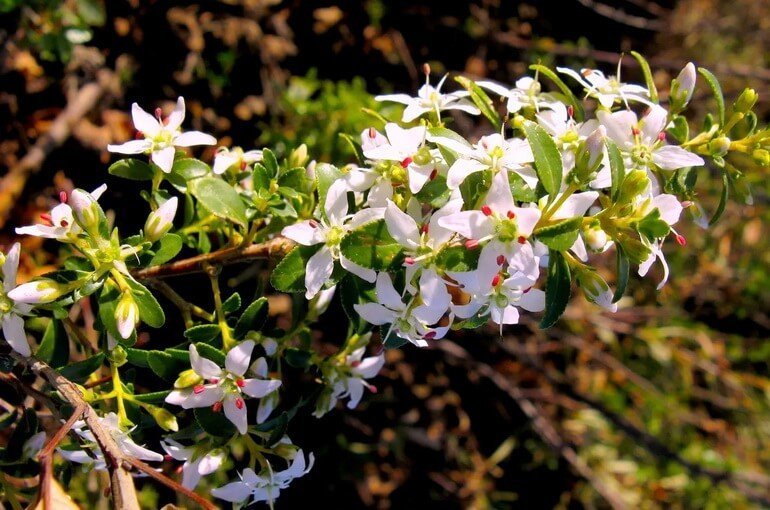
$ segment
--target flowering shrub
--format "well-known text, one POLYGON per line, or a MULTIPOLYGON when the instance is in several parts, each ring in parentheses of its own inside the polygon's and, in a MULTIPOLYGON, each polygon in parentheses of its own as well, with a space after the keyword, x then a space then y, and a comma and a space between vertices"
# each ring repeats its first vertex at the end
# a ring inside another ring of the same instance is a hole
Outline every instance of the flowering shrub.
MULTIPOLYGON (((374 337, 388 349, 411 343, 422 348, 459 328, 516 324, 522 313, 539 314, 541 328, 551 327, 565 311, 574 281, 588 300, 614 312, 633 270, 644 277, 656 263, 661 267, 660 289, 669 277, 663 248, 669 238, 682 247, 687 242, 674 228, 685 209, 704 228, 719 219, 730 192, 746 197, 742 171, 770 164, 770 132, 756 128, 755 92, 748 88, 728 110, 714 75, 689 63, 671 84, 668 100, 662 104, 645 60, 635 54, 647 78, 645 85, 626 84, 595 70, 550 69, 533 65, 534 76, 519 79, 514 87, 457 77, 460 90, 445 92, 446 78, 431 86, 429 69, 416 97, 403 94, 379 96, 377 100, 405 105, 400 120, 373 116, 374 126, 349 139, 359 160, 341 167, 310 161, 303 145, 278 162, 273 151, 220 148, 210 165, 188 155, 187 147, 217 144, 209 134, 182 130, 186 105, 181 97, 170 115, 131 107, 138 138, 108 150, 133 156, 110 165, 110 174, 149 185, 139 193, 151 209, 142 231, 126 238, 110 223, 98 201, 107 188, 66 193, 40 224, 17 229, 17 233, 54 239, 70 248, 62 269, 18 286, 19 245, 15 244, 3 259, 2 330, 16 360, 45 375, 62 398, 77 409, 68 423, 78 438, 57 449, 66 460, 113 472, 125 468, 114 458, 125 457, 137 468, 165 480, 141 462, 170 460, 181 463, 183 489, 189 494, 205 476, 226 469, 232 481, 210 492, 213 497, 241 506, 259 501, 272 503, 283 489, 312 469, 314 460, 285 435, 290 421, 302 406, 311 406, 319 419, 342 400, 355 409, 385 361, 381 348, 368 348, 374 337), (221 266, 260 258, 276 261, 269 280, 275 290, 305 296, 295 302, 290 329, 271 328, 266 295, 246 303, 237 292, 225 296, 218 283, 221 266), (310 329, 337 295, 349 319, 348 335, 338 353, 327 357, 310 348, 310 329), (79 334, 67 311, 85 300, 97 309, 100 351, 71 364, 66 334, 79 334), (137 327, 162 328, 166 315, 150 287, 178 308, 186 326, 173 349, 137 345, 137 327), (206 272, 216 308, 213 313, 193 304, 161 280, 165 275, 206 272), (722 173, 724 189, 719 207, 709 217, 697 203, 693 188, 698 169, 708 162, 722 173), (717 109, 696 133, 682 114, 692 97, 698 73, 716 98, 717 109), (319 390, 299 397, 297 406, 286 406, 281 367, 284 363, 313 374, 319 390), (453 115, 483 116, 492 127, 487 135, 470 140, 451 128, 453 115), (153 371, 166 385, 146 392, 141 383, 121 381, 121 368, 129 365, 153 371), (613 290, 591 264, 592 255, 610 251, 617 257, 617 285, 613 290), (48 317, 48 328, 33 350, 24 329, 24 320, 33 317, 48 317), (156 426, 166 432, 160 445, 135 443, 142 430, 156 426), (94 381, 103 367, 110 370, 104 381, 69 391, 66 384, 94 381), (502 98, 503 117, 489 94, 502 98), (556 87, 544 92, 541 80, 556 87)), ((42 447, 39 433, 28 442, 33 450, 42 447)))

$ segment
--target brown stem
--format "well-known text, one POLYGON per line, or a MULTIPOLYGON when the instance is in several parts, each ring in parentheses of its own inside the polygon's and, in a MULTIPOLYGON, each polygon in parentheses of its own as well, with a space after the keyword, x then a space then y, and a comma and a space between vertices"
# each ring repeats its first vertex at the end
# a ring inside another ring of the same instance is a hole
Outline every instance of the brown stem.
POLYGON ((71 429, 73 425, 85 412, 87 405, 83 404, 78 406, 64 424, 62 425, 39 453, 39 458, 41 466, 40 493, 42 497, 43 505, 43 510, 55 510, 52 504, 51 485, 51 481, 53 477, 53 456, 55 449, 64 437, 71 429))
POLYGON ((146 474, 150 477, 176 491, 183 494, 206 510, 217 510, 217 507, 195 492, 184 487, 180 484, 154 469, 143 462, 135 458, 127 458, 128 462, 133 466, 146 474))
POLYGON ((221 249, 213 252, 161 265, 133 271, 132 276, 137 279, 144 280, 204 271, 204 265, 224 265, 248 261, 256 259, 277 258, 283 258, 294 246, 294 242, 281 236, 269 241, 244 247, 233 247, 221 249))

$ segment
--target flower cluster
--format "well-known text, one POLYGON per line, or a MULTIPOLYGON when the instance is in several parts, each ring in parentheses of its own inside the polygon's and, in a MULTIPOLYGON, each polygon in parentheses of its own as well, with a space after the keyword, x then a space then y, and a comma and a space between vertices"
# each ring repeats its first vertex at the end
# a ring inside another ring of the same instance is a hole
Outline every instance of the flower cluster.
MULTIPOLYGON (((651 77, 643 85, 626 83, 595 70, 549 69, 533 65, 534 75, 519 78, 513 87, 456 77, 461 90, 445 93, 446 76, 433 88, 427 66, 426 81, 414 97, 404 94, 377 96, 378 100, 405 105, 399 119, 380 119, 350 139, 359 161, 340 166, 310 161, 304 145, 278 158, 271 149, 249 150, 222 147, 208 154, 211 164, 190 156, 187 147, 216 145, 210 134, 181 130, 186 108, 182 97, 167 118, 159 108, 152 116, 134 103, 132 115, 139 139, 107 147, 111 152, 139 156, 119 160, 109 167, 110 175, 150 184, 141 194, 150 209, 142 231, 123 238, 98 202, 107 187, 59 193, 59 203, 35 225, 18 228, 17 233, 58 241, 72 254, 60 270, 18 285, 19 243, 1 258, 0 318, 5 341, 23 358, 34 354, 58 369, 75 361, 84 397, 102 416, 102 425, 125 454, 151 462, 181 462, 182 487, 194 490, 204 477, 215 477, 221 485, 210 494, 237 507, 259 501, 271 503, 296 479, 308 473, 314 461, 285 435, 291 419, 307 405, 319 419, 345 399, 349 409, 357 407, 386 361, 383 352, 366 355, 375 341, 390 349, 409 342, 422 348, 458 329, 493 323, 499 328, 519 322, 523 313, 539 314, 541 328, 553 325, 565 309, 574 282, 591 302, 615 312, 632 267, 643 277, 659 262, 662 287, 668 278, 665 250, 687 242, 674 228, 686 209, 702 227, 719 219, 724 203, 708 222, 693 189, 695 171, 710 161, 745 199, 749 196, 740 171, 770 166, 770 131, 756 128, 754 91, 747 89, 727 112, 720 96, 719 109, 696 134, 682 115, 691 99, 698 74, 718 93, 712 74, 689 63, 672 82, 667 103, 662 103, 651 77), (280 258, 269 279, 276 291, 305 294, 306 304, 293 307, 291 326, 281 330, 268 320, 269 306, 266 295, 245 303, 236 291, 226 296, 218 284, 221 265, 253 253, 280 258), (178 270, 207 273, 215 309, 211 312, 177 294, 168 284, 153 283, 180 312, 186 330, 169 346, 153 337, 141 347, 136 343, 138 327, 163 328, 166 313, 146 283, 149 278, 178 270), (96 309, 101 351, 83 359, 62 358, 52 346, 69 341, 64 326, 75 328, 68 311, 81 301, 96 309), (336 353, 328 356, 314 348, 312 326, 337 297, 351 324, 336 353), (615 252, 618 284, 613 290, 592 264, 596 254, 615 252), (322 385, 314 394, 287 398, 286 376, 292 372, 322 385), (484 135, 468 138, 451 127, 457 115, 469 115, 489 127, 484 135), (122 366, 153 373, 166 387, 146 391, 143 380, 122 381, 122 366), (159 446, 168 456, 136 443, 150 422, 167 432, 159 446), (25 332, 24 318, 33 316, 48 322, 46 332, 34 351, 25 332), (207 255, 175 262, 182 252, 207 255), (545 91, 550 80, 558 93, 545 91)), ((73 427, 81 442, 58 449, 64 459, 105 469, 105 458, 84 422, 73 427)), ((40 434, 28 438, 29 451, 40 450, 40 434)))

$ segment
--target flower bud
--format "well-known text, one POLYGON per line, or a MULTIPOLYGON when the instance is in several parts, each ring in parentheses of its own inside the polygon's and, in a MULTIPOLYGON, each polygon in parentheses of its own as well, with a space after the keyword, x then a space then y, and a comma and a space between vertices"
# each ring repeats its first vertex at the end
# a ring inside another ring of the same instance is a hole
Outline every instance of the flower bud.
POLYGON ((117 344, 116 346, 109 351, 108 356, 110 363, 118 367, 124 365, 127 361, 127 353, 125 349, 121 345, 117 344))
POLYGON ((587 152, 588 150, 589 157, 588 164, 589 168, 593 168, 599 164, 604 154, 604 145, 607 134, 604 126, 600 126, 586 138, 585 145, 587 152))
POLYGON ((424 166, 429 164, 432 162, 433 158, 428 147, 424 146, 419 149, 419 151, 414 155, 413 160, 417 165, 424 166))
POLYGON ((672 106, 672 110, 679 111, 686 107, 692 97, 696 81, 696 70, 694 64, 690 61, 682 70, 676 78, 672 80, 670 94, 670 101, 672 106))
POLYGON ((174 384, 174 389, 184 389, 192 387, 202 382, 203 380, 193 369, 189 369, 180 373, 174 384))
POLYGON ((99 205, 92 195, 80 189, 76 189, 70 194, 69 203, 73 211, 76 220, 84 230, 89 231, 98 227, 100 222, 105 216, 99 205))
POLYGON ((603 252, 605 249, 609 240, 608 236, 604 230, 597 226, 588 229, 583 233, 588 246, 592 251, 599 252, 603 252))
POLYGON ((308 153, 307 146, 303 143, 298 147, 293 150, 289 156, 288 161, 290 167, 300 167, 304 166, 307 162, 308 158, 308 153))
POLYGON ((177 432, 179 429, 176 417, 170 412, 164 408, 152 405, 145 405, 144 408, 155 420, 158 425, 163 429, 167 431, 177 432))
POLYGON ((147 240, 151 242, 155 242, 159 239, 171 229, 178 205, 178 201, 177 197, 173 197, 161 205, 158 209, 150 213, 146 221, 144 228, 144 235, 147 240))
POLYGON ((624 203, 631 202, 640 194, 646 190, 649 185, 649 178, 646 171, 640 169, 636 169, 627 174, 623 180, 620 191, 619 202, 624 203))
POLYGON ((754 89, 750 88, 746 88, 741 94, 736 101, 733 106, 733 110, 737 113, 746 113, 750 111, 756 103, 758 99, 758 95, 754 89))
POLYGON ((130 292, 123 292, 115 311, 118 332, 123 339, 128 339, 130 336, 139 320, 139 311, 132 295, 130 292))
POLYGON ((755 163, 760 166, 765 167, 770 166, 770 151, 763 149, 757 149, 752 152, 752 157, 755 163))
POLYGON ((62 285, 55 281, 50 279, 43 279, 22 284, 11 290, 7 295, 12 300, 19 303, 38 304, 50 303, 66 292, 66 288, 62 285))
POLYGON ((613 303, 613 294, 607 283, 599 274, 592 270, 580 271, 577 275, 577 281, 584 292, 587 299, 596 304, 612 312, 617 312, 617 304, 613 303))
POLYGON ((45 431, 41 431, 28 438, 22 445, 22 459, 34 459, 46 443, 47 436, 45 431))
POLYGON ((712 156, 724 156, 729 150, 731 143, 731 139, 725 136, 720 136, 710 141, 707 146, 709 151, 712 156))

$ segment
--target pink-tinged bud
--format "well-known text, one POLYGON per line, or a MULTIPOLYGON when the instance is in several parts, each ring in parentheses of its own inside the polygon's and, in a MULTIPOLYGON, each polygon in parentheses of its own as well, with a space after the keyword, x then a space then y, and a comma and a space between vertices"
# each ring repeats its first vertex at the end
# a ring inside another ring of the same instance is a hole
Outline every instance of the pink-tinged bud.
POLYGON ((193 389, 193 393, 197 395, 201 394, 204 390, 205 392, 205 386, 203 385, 196 385, 193 389))
POLYGON ((679 234, 676 234, 675 237, 677 244, 683 247, 687 245, 686 239, 683 235, 679 234))
POLYGON ((665 132, 661 131, 658 135, 657 137, 658 141, 665 141, 666 137, 666 136, 665 132))
POLYGON ((119 300, 115 310, 115 316, 118 332, 123 339, 129 338, 139 320, 139 312, 138 307, 133 298, 131 292, 124 292, 119 300))
POLYGON ((507 213, 507 217, 510 219, 514 219, 516 215, 515 214, 513 211, 509 210, 507 213))
POLYGON ((67 193, 64 191, 60 191, 59 194, 59 198, 61 203, 66 203, 68 199, 67 193))
POLYGON ((243 409, 244 405, 244 403, 243 399, 239 398, 238 397, 235 401, 235 405, 238 410, 243 409))
POLYGON ((682 109, 688 104, 692 97, 696 82, 697 74, 694 64, 690 61, 682 70, 676 78, 672 80, 671 91, 671 99, 677 109, 682 109))
POLYGON ((406 257, 404 260, 405 264, 410 266, 414 264, 415 262, 414 258, 412 257, 406 257))
POLYGON ((481 209, 484 215, 488 216, 492 215, 492 211, 489 205, 484 205, 481 209))
POLYGON ((505 261, 505 256, 503 255, 498 255, 496 261, 498 265, 503 265, 505 261))
POLYGON ((500 274, 496 274, 493 278, 491 283, 492 287, 497 287, 501 281, 502 278, 501 278, 500 274))
POLYGON ((311 228, 315 228, 314 229, 318 227, 318 222, 312 219, 307 223, 309 224, 311 228))
POLYGON ((178 205, 178 197, 173 197, 159 206, 158 209, 150 213, 144 227, 144 235, 147 240, 151 242, 155 242, 168 232, 172 228, 174 219, 178 205))
POLYGON ((236 384, 239 388, 243 388, 245 386, 245 382, 243 378, 240 378, 236 380, 236 384))
POLYGON ((84 230, 88 231, 97 228, 103 216, 103 211, 91 194, 81 189, 74 189, 68 201, 71 207, 76 220, 84 230))
POLYGON ((413 158, 411 157, 406 157, 405 159, 400 162, 400 164, 403 168, 407 168, 413 161, 413 158))
POLYGON ((218 401, 213 404, 211 409, 212 409, 213 412, 220 412, 222 409, 223 405, 221 401, 218 401))
POLYGON ((36 304, 40 304, 49 303, 55 300, 63 294, 65 290, 61 285, 53 280, 47 279, 36 280, 18 286, 7 293, 7 296, 14 301, 19 303, 36 304))
POLYGON ((571 118, 575 117, 574 116, 574 107, 571 105, 570 104, 567 108, 568 117, 571 118))
POLYGON ((466 240, 464 244, 467 249, 473 249, 478 248, 479 244, 478 240, 466 240))
POLYGON ((524 236, 519 236, 518 239, 518 243, 521 244, 525 244, 527 242, 527 238, 524 236))

